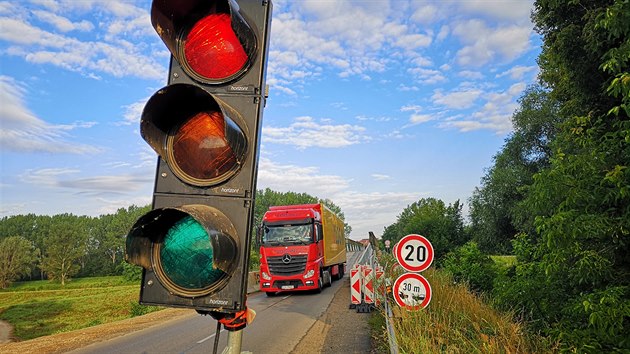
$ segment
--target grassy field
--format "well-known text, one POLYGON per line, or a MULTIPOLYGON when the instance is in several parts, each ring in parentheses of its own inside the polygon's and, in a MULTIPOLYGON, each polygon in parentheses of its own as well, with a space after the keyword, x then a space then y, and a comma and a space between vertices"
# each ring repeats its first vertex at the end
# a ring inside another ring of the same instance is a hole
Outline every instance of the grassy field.
POLYGON ((499 267, 506 268, 516 264, 516 256, 506 255, 494 255, 489 257, 491 257, 491 258, 499 267))
POLYGON ((139 293, 139 282, 126 282, 120 277, 75 278, 64 286, 48 281, 33 281, 16 283, 8 289, 0 290, 0 319, 9 322, 14 328, 13 336, 21 340, 25 340, 61 332, 69 331, 140 315, 158 309, 154 307, 146 307, 137 304, 139 293))

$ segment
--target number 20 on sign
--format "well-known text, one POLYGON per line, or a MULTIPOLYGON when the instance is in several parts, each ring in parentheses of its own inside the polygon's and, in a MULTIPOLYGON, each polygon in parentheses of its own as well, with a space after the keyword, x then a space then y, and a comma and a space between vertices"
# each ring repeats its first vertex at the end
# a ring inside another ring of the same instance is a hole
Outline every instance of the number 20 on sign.
POLYGON ((405 236, 398 242, 394 248, 394 255, 398 262, 406 271, 413 272, 421 272, 427 269, 432 264, 434 256, 434 251, 431 243, 423 236, 415 234, 412 234, 405 236))

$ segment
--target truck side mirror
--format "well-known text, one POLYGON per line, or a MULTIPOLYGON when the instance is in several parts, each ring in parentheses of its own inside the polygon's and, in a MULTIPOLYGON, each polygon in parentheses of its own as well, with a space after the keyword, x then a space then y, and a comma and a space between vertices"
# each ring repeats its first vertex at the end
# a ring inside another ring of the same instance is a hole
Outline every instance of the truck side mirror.
POLYGON ((319 241, 323 240, 323 231, 321 223, 316 225, 317 233, 317 240, 315 241, 319 241))

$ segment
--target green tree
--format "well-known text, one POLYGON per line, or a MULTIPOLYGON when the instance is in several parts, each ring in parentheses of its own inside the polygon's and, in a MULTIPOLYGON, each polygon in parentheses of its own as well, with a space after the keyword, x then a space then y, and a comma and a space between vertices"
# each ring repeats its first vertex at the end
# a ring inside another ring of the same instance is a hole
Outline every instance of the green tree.
POLYGON ((435 251, 435 259, 439 261, 439 259, 455 248, 464 244, 467 240, 467 236, 464 230, 463 219, 461 214, 462 206, 459 201, 447 206, 443 201, 433 198, 424 198, 406 207, 397 218, 396 222, 386 227, 382 236, 383 241, 388 239, 394 244, 407 234, 419 234, 424 236, 431 241, 435 251))
POLYGON ((524 227, 529 215, 520 211, 517 207, 519 202, 525 198, 526 187, 533 183, 533 175, 549 165, 551 150, 550 143, 555 137, 562 119, 558 111, 558 103, 550 98, 549 92, 537 84, 527 88, 520 99, 518 108, 512 118, 514 131, 507 139, 501 150, 494 158, 494 164, 486 173, 482 179, 480 188, 476 188, 470 200, 471 209, 470 213, 472 234, 481 249, 491 253, 507 254, 511 252, 511 243, 520 227, 524 227))
POLYGON ((120 208, 113 214, 101 215, 95 222, 93 229, 90 233, 90 238, 88 244, 88 253, 82 258, 86 259, 85 265, 80 274, 87 276, 120 274, 122 271, 123 256, 125 243, 125 237, 133 225, 139 218, 150 210, 149 206, 140 207, 133 205, 126 208, 120 208))
POLYGON ((47 274, 49 279, 59 280, 62 285, 80 270, 79 261, 86 253, 88 238, 88 233, 86 219, 79 219, 67 214, 53 216, 53 221, 45 242, 45 249, 42 264, 42 268, 47 274))
POLYGON ((630 350, 630 203, 630 121, 628 115, 628 104, 630 100, 630 25, 630 2, 626 0, 573 1, 537 0, 532 18, 539 33, 543 34, 543 50, 539 58, 543 83, 549 87, 551 97, 558 102, 563 122, 552 143, 549 167, 534 175, 531 187, 527 188, 527 195, 519 207, 525 217, 523 233, 514 244, 519 263, 513 281, 506 288, 510 294, 537 294, 533 301, 526 303, 522 309, 538 327, 558 339, 566 349, 576 351, 625 351, 630 350))
POLYGON ((29 275, 32 267, 36 259, 36 252, 31 242, 20 236, 13 236, 0 239, 0 288, 5 289, 13 282, 19 279, 20 277, 29 275))

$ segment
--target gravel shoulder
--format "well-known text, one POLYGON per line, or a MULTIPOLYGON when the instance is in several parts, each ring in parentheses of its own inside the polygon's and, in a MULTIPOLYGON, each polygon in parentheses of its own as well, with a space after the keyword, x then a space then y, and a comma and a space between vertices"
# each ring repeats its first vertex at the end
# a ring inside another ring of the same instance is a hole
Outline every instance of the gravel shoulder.
POLYGON ((345 283, 339 288, 327 310, 313 325, 291 353, 294 354, 305 354, 320 353, 327 354, 350 353, 378 353, 372 349, 372 342, 368 320, 371 315, 366 313, 358 313, 353 309, 349 309, 350 299, 350 280, 347 276, 340 280, 345 283), (322 342, 321 338, 325 338, 322 342))
POLYGON ((12 330, 13 330, 11 325, 7 322, 0 320, 0 345, 6 343, 11 342, 12 330))

